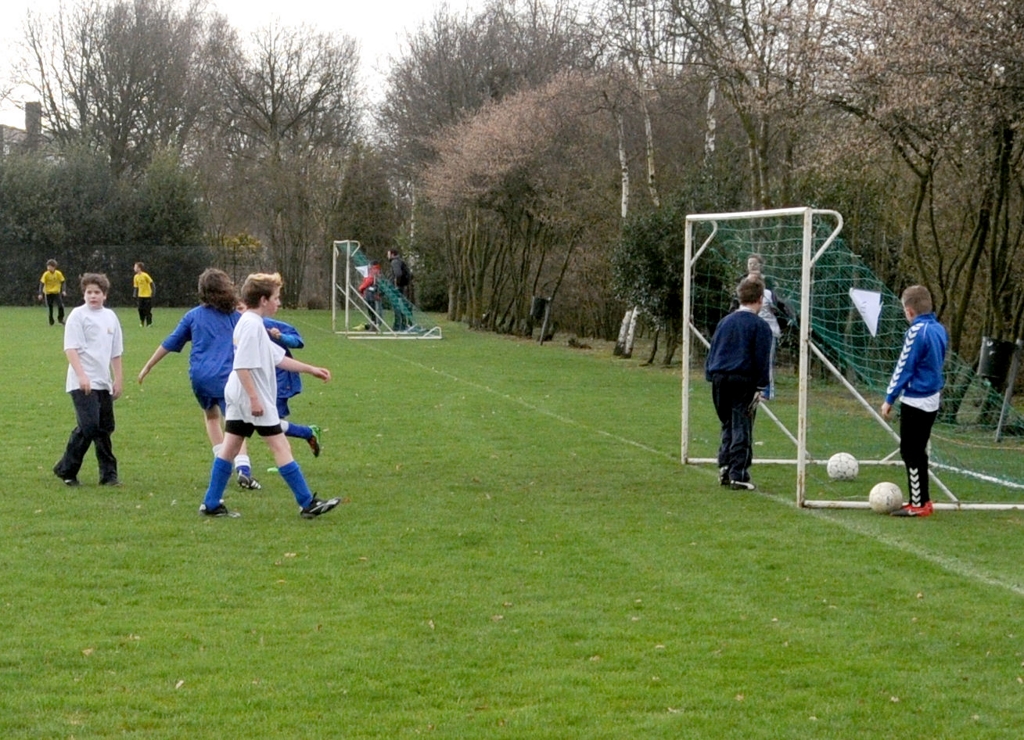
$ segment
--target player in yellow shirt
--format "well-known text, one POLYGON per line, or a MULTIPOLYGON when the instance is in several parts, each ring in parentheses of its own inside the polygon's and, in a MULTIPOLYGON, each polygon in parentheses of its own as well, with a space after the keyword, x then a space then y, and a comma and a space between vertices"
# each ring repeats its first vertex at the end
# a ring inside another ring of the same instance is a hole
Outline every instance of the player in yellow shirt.
POLYGON ((45 298, 48 307, 49 325, 54 325, 54 308, 56 305, 58 312, 57 321, 63 325, 65 316, 63 297, 66 293, 64 284, 65 277, 57 268, 57 263, 53 258, 46 262, 46 270, 41 277, 38 298, 41 302, 45 298))
POLYGON ((152 325, 152 299, 154 291, 154 282, 149 274, 144 271, 144 265, 141 261, 134 263, 133 294, 137 301, 140 325, 144 327, 152 325))

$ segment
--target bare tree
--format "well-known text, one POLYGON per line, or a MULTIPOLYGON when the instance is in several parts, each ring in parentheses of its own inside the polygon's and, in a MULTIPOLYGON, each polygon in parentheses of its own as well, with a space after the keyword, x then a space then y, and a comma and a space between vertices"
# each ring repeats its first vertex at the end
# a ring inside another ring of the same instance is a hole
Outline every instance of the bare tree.
POLYGON ((596 236, 608 205, 598 184, 614 169, 614 160, 602 146, 609 131, 600 110, 598 88, 582 76, 568 74, 534 90, 522 92, 485 108, 465 122, 449 128, 433 142, 439 155, 436 162, 425 170, 423 193, 438 205, 468 216, 472 248, 464 258, 473 271, 468 280, 469 304, 489 315, 488 327, 517 332, 532 295, 555 296, 579 247, 596 236), (492 221, 494 237, 493 250, 481 259, 477 241, 482 236, 478 221, 492 221), (594 161, 594 149, 603 153, 594 161))
POLYGON ((678 19, 672 11, 671 5, 664 0, 609 0, 606 5, 607 20, 603 36, 603 44, 611 66, 620 70, 632 83, 627 89, 632 93, 629 100, 622 100, 622 96, 615 96, 620 102, 613 106, 614 115, 622 117, 621 106, 626 105, 639 111, 643 127, 645 181, 651 202, 657 208, 661 202, 657 179, 656 148, 654 138, 651 105, 651 99, 659 94, 659 82, 670 79, 673 71, 685 63, 685 39, 678 26, 678 19))
POLYGON ((329 239, 327 229, 341 183, 345 156, 359 133, 362 101, 357 75, 358 55, 352 38, 315 32, 307 27, 287 28, 273 25, 254 34, 250 50, 235 49, 224 56, 220 72, 222 106, 218 114, 218 139, 227 156, 226 186, 233 195, 223 202, 244 208, 245 220, 236 227, 254 231, 264 244, 273 265, 285 278, 284 301, 291 305, 297 304, 313 248, 323 246, 329 239))
POLYGON ((1024 149, 1018 133, 1024 118, 1024 10, 1017 4, 986 0, 977 3, 945 2, 931 3, 866 0, 848 35, 850 55, 841 67, 846 71, 832 93, 832 101, 884 133, 914 179, 907 226, 909 249, 902 268, 909 281, 929 283, 938 299, 938 310, 949 322, 953 350, 960 351, 972 325, 1000 339, 1020 336, 1024 319, 1024 268, 1020 259, 1024 210, 1024 149), (984 300, 976 300, 977 290, 984 290, 984 300))
MULTIPOLYGON (((538 0, 514 1, 492 3, 477 15, 455 15, 445 6, 408 38, 401 58, 393 59, 387 94, 377 118, 390 152, 397 163, 395 177, 404 183, 396 190, 419 194, 419 170, 436 159, 436 133, 472 115, 483 106, 542 83, 563 70, 592 66, 593 49, 587 25, 579 23, 576 7, 561 0, 552 4, 538 0)), ((474 305, 483 274, 497 275, 490 266, 503 260, 501 235, 490 231, 495 226, 480 214, 448 210, 440 217, 423 220, 439 230, 432 235, 421 229, 411 247, 415 251, 428 248, 438 250, 448 278, 449 314, 452 319, 467 316, 476 323, 483 312, 474 305)), ((415 200, 421 210, 431 206, 423 199, 415 200)))
POLYGON ((672 6, 694 47, 694 62, 705 69, 711 85, 731 106, 740 120, 746 139, 752 207, 766 208, 789 200, 795 141, 801 130, 801 123, 815 98, 815 78, 822 71, 821 60, 838 31, 833 0, 671 0, 672 6))
POLYGON ((64 7, 52 19, 31 15, 27 24, 27 46, 32 72, 30 82, 41 95, 45 119, 54 138, 62 147, 81 143, 105 154, 115 175, 142 172, 156 152, 169 147, 180 152, 187 143, 202 110, 209 104, 210 80, 203 62, 207 38, 214 23, 206 13, 204 0, 194 0, 183 8, 172 0, 116 0, 108 4, 95 3, 64 7))
MULTIPOLYGON (((629 112, 638 111, 643 130, 645 180, 651 205, 660 209, 662 200, 658 183, 656 150, 651 101, 658 93, 658 82, 670 80, 673 72, 684 61, 678 49, 685 39, 676 26, 677 20, 668 3, 663 0, 609 0, 606 5, 607 23, 603 39, 612 72, 608 80, 629 80, 604 96, 615 118, 618 135, 621 197, 621 216, 624 223, 629 215, 630 197, 629 146, 627 141, 625 120, 629 112)), ((632 354, 639 309, 634 305, 625 313, 615 353, 629 359, 632 354)), ((657 333, 654 344, 657 349, 657 333)))

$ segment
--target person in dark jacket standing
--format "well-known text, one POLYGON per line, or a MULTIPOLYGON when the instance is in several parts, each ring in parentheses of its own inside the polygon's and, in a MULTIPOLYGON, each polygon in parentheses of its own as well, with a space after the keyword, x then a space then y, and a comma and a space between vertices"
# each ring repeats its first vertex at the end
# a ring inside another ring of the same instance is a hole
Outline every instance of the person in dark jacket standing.
POLYGON ((910 323, 901 352, 891 377, 881 409, 884 418, 890 418, 893 405, 899 397, 902 401, 900 420, 900 452, 906 468, 910 502, 891 514, 900 517, 925 517, 931 515, 933 508, 929 493, 928 453, 927 448, 933 424, 938 414, 944 382, 943 369, 948 343, 948 334, 933 312, 932 296, 926 286, 914 285, 904 290, 901 300, 905 316, 910 323))
POLYGON ((403 300, 396 301, 394 307, 394 331, 401 331, 408 329, 411 323, 411 302, 410 287, 412 279, 412 274, 407 264, 402 258, 398 250, 393 249, 388 251, 387 256, 390 263, 392 278, 403 300))
POLYGON ((721 441, 718 453, 719 477, 721 485, 737 490, 755 490, 749 471, 752 461, 754 415, 762 393, 769 386, 773 335, 768 325, 759 315, 764 299, 764 282, 759 278, 747 277, 739 284, 737 291, 740 307, 719 322, 712 338, 706 363, 706 378, 712 385, 712 400, 721 424, 721 441))

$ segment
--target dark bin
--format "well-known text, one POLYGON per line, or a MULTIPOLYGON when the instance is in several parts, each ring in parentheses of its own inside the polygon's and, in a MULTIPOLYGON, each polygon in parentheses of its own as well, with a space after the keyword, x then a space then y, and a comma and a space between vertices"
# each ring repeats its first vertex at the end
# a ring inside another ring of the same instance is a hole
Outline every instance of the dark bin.
POLYGON ((546 310, 549 303, 549 299, 544 297, 536 296, 532 298, 530 314, 531 319, 536 322, 540 322, 544 320, 546 310))
POLYGON ((996 340, 983 336, 981 345, 978 374, 991 382, 993 386, 1001 387, 1005 384, 1016 348, 1016 344, 1012 341, 996 340))

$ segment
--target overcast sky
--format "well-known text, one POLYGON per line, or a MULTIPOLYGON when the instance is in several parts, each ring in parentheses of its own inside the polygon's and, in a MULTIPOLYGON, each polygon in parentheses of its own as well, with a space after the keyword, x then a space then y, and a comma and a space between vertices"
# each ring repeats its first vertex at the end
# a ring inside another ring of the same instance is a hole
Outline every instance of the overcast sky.
MULTIPOLYGON (((383 67, 388 54, 396 52, 398 39, 407 31, 413 31, 444 2, 440 0, 339 0, 325 2, 321 0, 210 0, 210 5, 226 15, 237 28, 244 33, 266 25, 276 19, 283 25, 309 24, 324 32, 337 32, 354 37, 359 43, 363 71, 369 85, 381 80, 373 71, 383 67)), ((10 55, 20 31, 28 7, 39 13, 48 14, 56 12, 61 0, 2 0, 3 11, 0 17, 0 85, 9 78, 12 61, 10 55)), ((8 102, 0 105, 0 123, 22 127, 24 118, 21 110, 13 110, 8 102)), ((455 13, 482 8, 486 0, 449 0, 448 5, 455 13)), ((14 97, 18 105, 33 97, 30 91, 18 91, 14 97)), ((78 0, 64 0, 65 5, 74 5, 78 0)))

